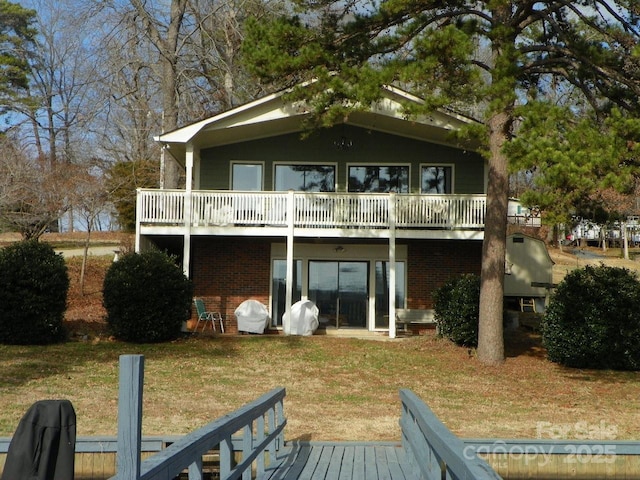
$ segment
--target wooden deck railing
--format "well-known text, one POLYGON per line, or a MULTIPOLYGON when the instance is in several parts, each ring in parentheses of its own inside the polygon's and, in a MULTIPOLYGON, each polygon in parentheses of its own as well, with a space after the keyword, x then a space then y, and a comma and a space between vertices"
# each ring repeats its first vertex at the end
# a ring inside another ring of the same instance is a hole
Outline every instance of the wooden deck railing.
POLYGON ((203 455, 215 448, 219 448, 221 480, 238 479, 251 480, 253 465, 259 475, 265 471, 267 458, 274 459, 277 451, 284 445, 283 431, 286 424, 283 411, 285 388, 277 388, 236 411, 209 424, 181 438, 167 448, 141 462, 142 381, 145 361, 141 355, 124 355, 120 357, 119 406, 117 473, 112 479, 117 480, 171 480, 187 468, 189 480, 201 480, 203 476, 203 455), (234 465, 233 436, 241 431, 242 445, 240 462, 234 465))
POLYGON ((486 206, 486 195, 428 195, 406 194, 328 193, 282 192, 192 191, 190 195, 185 191, 140 189, 138 193, 138 222, 143 225, 186 225, 185 216, 190 212, 190 226, 263 226, 286 227, 289 220, 287 215, 289 202, 293 202, 293 223, 296 228, 351 228, 355 226, 368 229, 389 228, 390 222, 397 228, 474 229, 484 229, 486 206))
POLYGON ((422 400, 409 390, 404 389, 399 392, 402 406, 400 424, 402 432, 402 443, 417 478, 427 480, 446 479, 464 479, 485 480, 502 479, 484 460, 477 457, 475 453, 465 448, 465 444, 451 432, 445 426, 433 413, 422 400))

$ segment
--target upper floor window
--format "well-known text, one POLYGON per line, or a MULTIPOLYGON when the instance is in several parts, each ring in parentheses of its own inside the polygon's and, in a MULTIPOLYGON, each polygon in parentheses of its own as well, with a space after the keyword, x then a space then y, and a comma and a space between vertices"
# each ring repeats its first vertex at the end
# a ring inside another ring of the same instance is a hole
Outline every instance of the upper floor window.
POLYGON ((348 182, 348 192, 359 192, 382 193, 390 192, 405 193, 409 193, 409 166, 349 166, 348 173, 349 177, 348 182))
POLYGON ((263 179, 263 164, 241 163, 232 163, 232 190, 241 191, 261 191, 263 188, 262 178, 263 179))
POLYGON ((331 165, 309 165, 303 164, 299 165, 287 164, 275 164, 275 175, 274 190, 279 191, 293 190, 297 191, 316 192, 331 192, 335 191, 335 166, 331 165))
POLYGON ((453 192, 453 167, 445 165, 423 165, 421 168, 421 193, 426 194, 449 194, 453 192))

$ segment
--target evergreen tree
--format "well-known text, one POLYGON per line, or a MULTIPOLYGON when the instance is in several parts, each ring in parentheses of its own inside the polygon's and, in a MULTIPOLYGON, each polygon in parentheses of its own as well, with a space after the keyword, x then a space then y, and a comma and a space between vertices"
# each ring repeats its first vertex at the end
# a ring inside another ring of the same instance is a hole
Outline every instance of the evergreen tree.
POLYGON ((23 8, 21 5, 4 0, 0 0, 0 114, 6 113, 8 110, 12 110, 18 102, 24 101, 28 89, 30 68, 28 59, 30 58, 36 30, 32 26, 35 20, 35 11, 23 8))
POLYGON ((345 117, 353 108, 366 108, 380 96, 380 84, 398 84, 423 98, 425 105, 407 112, 415 116, 443 106, 461 108, 470 104, 483 122, 481 127, 464 133, 477 138, 488 160, 487 209, 482 259, 478 357, 483 363, 498 364, 505 360, 502 323, 504 268, 509 185, 506 146, 513 139, 516 128, 528 114, 526 108, 516 108, 534 99, 548 99, 564 90, 580 96, 582 108, 594 110, 601 119, 614 105, 625 111, 636 111, 640 87, 637 63, 639 33, 636 24, 640 10, 636 0, 541 1, 537 0, 388 0, 380 2, 317 0, 296 0, 296 14, 270 22, 253 22, 250 26, 243 51, 252 68, 266 80, 280 80, 283 87, 305 86, 293 88, 292 98, 304 99, 314 108, 316 125, 330 125, 345 117))

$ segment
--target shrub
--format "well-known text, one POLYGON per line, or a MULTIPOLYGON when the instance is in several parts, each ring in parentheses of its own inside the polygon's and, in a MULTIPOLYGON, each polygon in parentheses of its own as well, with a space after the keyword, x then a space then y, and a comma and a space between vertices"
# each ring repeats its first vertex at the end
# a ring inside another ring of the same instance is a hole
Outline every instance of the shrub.
POLYGON ((50 245, 32 240, 16 243, 0 250, 0 343, 11 344, 49 344, 64 340, 66 335, 63 325, 69 282, 66 264, 62 256, 57 254, 50 245))
POLYGON ((193 291, 192 283, 174 263, 170 257, 160 251, 148 251, 140 254, 130 253, 124 255, 107 270, 104 282, 103 301, 107 314, 107 322, 113 335, 117 338, 128 342, 143 343, 161 342, 175 339, 180 336, 183 321, 187 318, 192 299, 193 291))
POLYGON ((640 370, 640 319, 637 314, 640 310, 640 283, 634 274, 627 269, 604 266, 595 267, 589 266, 574 271, 567 275, 558 287, 544 315, 542 325, 543 343, 547 350, 549 360, 571 367, 584 368, 640 370))
POLYGON ((451 279, 434 292, 434 315, 440 335, 449 339, 461 346, 476 347, 478 340, 478 329, 480 286, 480 276, 473 274, 467 274, 451 279))

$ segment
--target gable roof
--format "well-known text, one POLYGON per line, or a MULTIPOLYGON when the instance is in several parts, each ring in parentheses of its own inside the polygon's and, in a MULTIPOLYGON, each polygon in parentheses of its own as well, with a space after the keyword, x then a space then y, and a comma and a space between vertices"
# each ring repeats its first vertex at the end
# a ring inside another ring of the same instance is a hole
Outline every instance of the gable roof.
MULTIPOLYGON (((187 144, 192 143, 195 149, 201 149, 286 134, 301 131, 302 118, 311 114, 303 102, 293 103, 284 99, 286 90, 269 95, 219 114, 158 136, 154 139, 169 148, 171 155, 183 165, 187 144)), ((408 102, 422 103, 422 100, 396 87, 387 86, 383 88, 382 97, 369 111, 355 111, 349 114, 345 124, 429 142, 462 148, 452 140, 450 134, 465 125, 478 122, 467 117, 452 112, 438 111, 413 119, 407 119, 402 112, 402 104, 408 102)))

